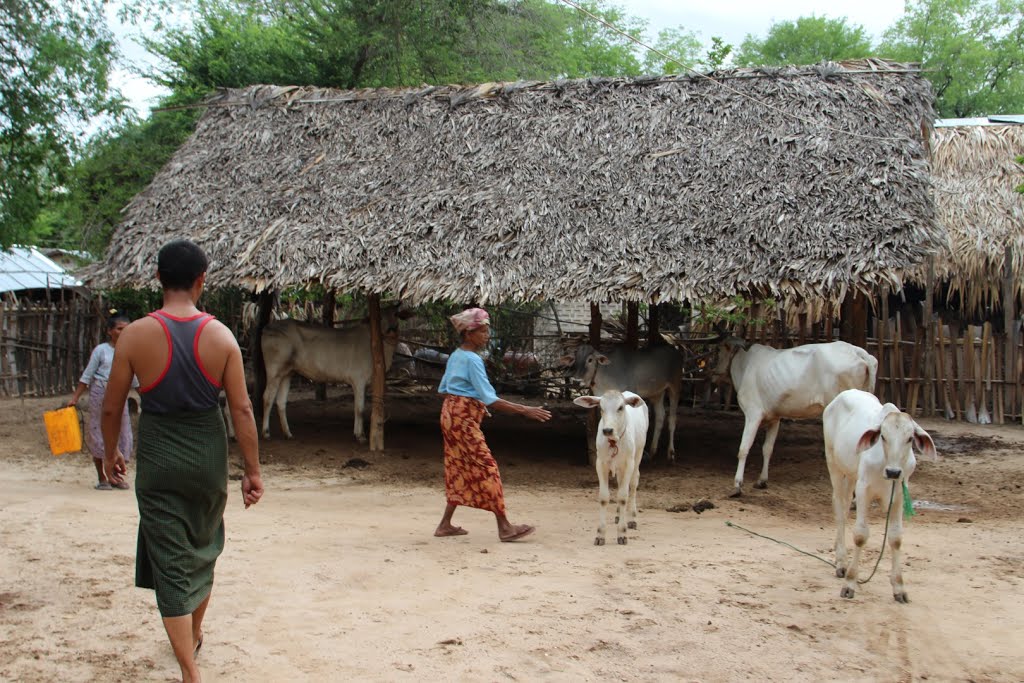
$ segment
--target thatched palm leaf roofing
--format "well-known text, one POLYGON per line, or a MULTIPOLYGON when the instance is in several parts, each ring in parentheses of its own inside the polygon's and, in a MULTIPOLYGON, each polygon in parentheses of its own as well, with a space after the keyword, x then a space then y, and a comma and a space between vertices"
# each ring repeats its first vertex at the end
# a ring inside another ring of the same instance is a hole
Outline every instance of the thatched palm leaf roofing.
POLYGON ((616 78, 393 90, 339 91, 312 88, 259 86, 214 95, 195 133, 145 191, 132 200, 94 282, 151 284, 157 247, 173 237, 187 236, 211 254, 210 284, 239 284, 265 290, 318 281, 345 290, 385 292, 417 300, 633 300, 703 298, 752 291, 812 295, 896 279, 945 240, 933 219, 924 136, 933 117, 930 87, 911 66, 863 61, 804 68, 734 70, 708 77, 616 78))
POLYGON ((1006 248, 1010 249, 1017 296, 1024 297, 1024 197, 1013 189, 1024 182, 1024 167, 1016 163, 1016 158, 1024 154, 1024 125, 1003 125, 999 126, 972 126, 935 128, 933 145, 933 169, 938 220, 947 228, 949 242, 936 261, 936 276, 949 281, 951 292, 958 292, 967 310, 977 311, 994 301, 999 302, 1006 248))

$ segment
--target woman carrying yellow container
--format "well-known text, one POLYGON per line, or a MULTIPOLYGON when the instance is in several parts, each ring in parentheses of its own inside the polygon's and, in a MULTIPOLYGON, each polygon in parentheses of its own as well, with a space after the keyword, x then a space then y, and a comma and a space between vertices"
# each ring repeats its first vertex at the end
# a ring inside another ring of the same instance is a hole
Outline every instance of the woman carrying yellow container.
MULTIPOLYGON (((76 406, 84 391, 89 390, 89 413, 85 439, 88 450, 92 456, 98 477, 97 490, 130 489, 126 481, 112 482, 108 480, 103 467, 104 448, 101 430, 101 409, 117 341, 123 329, 131 322, 130 318, 115 311, 107 321, 107 333, 110 340, 101 343, 95 347, 68 406, 76 406)), ((126 401, 123 411, 118 448, 124 454, 126 462, 130 459, 133 449, 133 435, 126 401)), ((133 379, 133 388, 138 386, 137 380, 133 379)))

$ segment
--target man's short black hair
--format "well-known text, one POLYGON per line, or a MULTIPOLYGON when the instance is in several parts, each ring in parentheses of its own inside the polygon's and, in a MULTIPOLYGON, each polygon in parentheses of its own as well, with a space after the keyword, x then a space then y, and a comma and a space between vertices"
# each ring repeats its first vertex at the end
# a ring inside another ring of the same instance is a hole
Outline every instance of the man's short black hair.
POLYGON ((194 243, 185 239, 178 239, 165 244, 160 250, 158 256, 158 277, 164 289, 173 290, 187 290, 191 288, 199 276, 207 270, 209 262, 204 252, 194 243))

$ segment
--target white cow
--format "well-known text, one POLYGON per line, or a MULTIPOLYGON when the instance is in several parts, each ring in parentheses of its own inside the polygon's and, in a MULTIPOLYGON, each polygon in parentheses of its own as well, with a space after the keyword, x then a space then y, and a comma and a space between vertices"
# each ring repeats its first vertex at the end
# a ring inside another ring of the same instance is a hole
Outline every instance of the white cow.
POLYGON ((927 460, 935 461, 937 457, 933 440, 911 417, 890 403, 882 405, 874 395, 860 390, 848 390, 841 393, 828 405, 823 414, 825 452, 833 490, 833 505, 837 528, 835 544, 836 576, 847 579, 840 595, 845 598, 854 598, 861 552, 868 539, 867 511, 872 501, 879 500, 884 510, 891 499, 887 533, 892 565, 890 580, 895 600, 902 603, 908 602, 901 569, 901 547, 903 531, 903 483, 909 480, 916 467, 915 446, 927 460), (845 541, 845 525, 854 493, 856 502, 856 522, 854 528, 854 550, 852 559, 848 563, 845 541))
MULTIPOLYGON (((365 321, 345 328, 330 328, 320 325, 289 320, 273 321, 264 328, 261 339, 267 382, 263 397, 262 436, 269 439, 269 423, 272 404, 277 406, 281 429, 286 438, 293 438, 285 415, 291 373, 297 373, 314 382, 345 383, 352 387, 354 398, 354 435, 359 442, 365 442, 363 419, 366 388, 372 377, 372 357, 369 322, 365 321)), ((384 346, 385 368, 390 368, 397 341, 397 308, 382 310, 382 324, 385 340, 384 346)))
POLYGON ((595 465, 599 482, 600 516, 595 545, 605 545, 607 508, 610 500, 609 477, 614 474, 617 484, 617 543, 624 546, 627 542, 626 528, 637 529, 636 517, 637 513, 636 492, 639 479, 639 469, 647 434, 649 420, 647 404, 636 393, 608 390, 601 396, 583 396, 575 399, 574 403, 586 408, 599 407, 601 415, 596 440, 596 458, 595 465))
POLYGON ((768 423, 763 446, 763 467, 755 488, 767 488, 769 465, 781 418, 814 418, 820 416, 825 407, 842 391, 852 388, 873 391, 877 372, 877 360, 861 348, 841 341, 811 344, 780 350, 758 344, 746 348, 743 340, 731 338, 722 341, 719 363, 711 378, 716 382, 729 371, 745 420, 744 429, 738 453, 738 465, 731 497, 740 496, 747 456, 762 422, 768 423))

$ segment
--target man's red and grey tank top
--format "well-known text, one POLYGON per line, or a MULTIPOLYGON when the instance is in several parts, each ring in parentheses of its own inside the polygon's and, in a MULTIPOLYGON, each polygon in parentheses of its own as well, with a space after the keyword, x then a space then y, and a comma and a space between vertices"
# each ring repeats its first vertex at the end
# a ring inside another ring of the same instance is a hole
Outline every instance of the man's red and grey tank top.
POLYGON ((222 385, 206 371, 199 356, 198 345, 200 335, 204 327, 216 318, 211 315, 202 313, 186 318, 172 316, 163 311, 156 311, 147 315, 158 321, 164 329, 168 345, 168 356, 166 365, 156 381, 140 389, 142 411, 162 414, 205 411, 217 406, 222 385))

